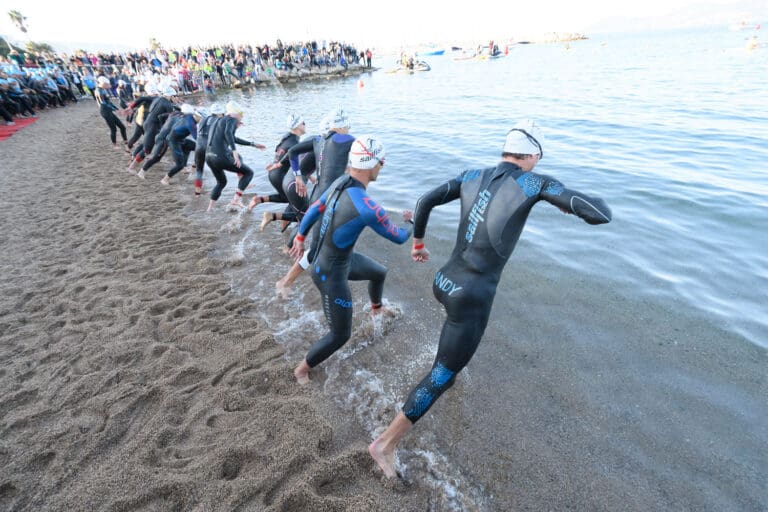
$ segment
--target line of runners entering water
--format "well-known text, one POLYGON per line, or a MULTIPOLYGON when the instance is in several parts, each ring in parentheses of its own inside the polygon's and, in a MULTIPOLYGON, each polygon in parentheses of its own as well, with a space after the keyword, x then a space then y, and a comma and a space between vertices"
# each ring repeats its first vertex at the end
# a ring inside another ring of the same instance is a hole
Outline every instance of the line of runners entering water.
POLYGON ((129 141, 115 112, 120 112, 106 97, 99 103, 114 145, 116 129, 133 150, 128 170, 135 173, 135 166, 142 162, 141 178, 162 156, 157 147, 172 149, 174 164, 160 181, 165 184, 187 165, 188 155, 194 151, 195 195, 202 194, 204 166, 209 168, 217 183, 210 192, 209 212, 213 210, 228 182, 226 172, 237 175, 237 188, 229 204, 250 213, 263 203, 285 203, 282 213, 263 212, 260 230, 280 219, 283 232, 292 222, 296 226, 287 246, 296 263, 276 284, 276 292, 285 298, 295 280, 307 269, 320 295, 328 330, 314 342, 293 373, 298 385, 310 383, 311 370, 329 358, 349 340, 352 331, 353 303, 348 281, 366 281, 372 316, 387 312, 382 306, 387 267, 354 248, 361 233, 367 227, 396 244, 404 244, 413 236, 410 256, 417 265, 428 260, 427 229, 431 210, 458 199, 460 206, 456 242, 446 263, 437 271, 433 284, 433 295, 446 311, 432 368, 414 384, 401 409, 381 435, 368 446, 369 454, 387 477, 397 476, 395 452, 401 440, 458 378, 459 373, 470 363, 487 326, 500 276, 512 254, 533 206, 543 201, 592 225, 610 223, 612 212, 602 199, 569 188, 553 176, 533 172, 543 157, 543 138, 540 126, 529 118, 519 121, 507 132, 499 162, 486 168, 465 170, 432 190, 425 191, 412 210, 403 211, 401 227, 367 191, 385 169, 386 157, 385 144, 375 135, 352 136, 347 111, 337 107, 321 121, 319 133, 307 137, 304 117, 289 113, 285 133, 277 142, 272 160, 266 168, 273 191, 256 193, 246 206, 242 199, 255 173, 237 152, 237 145, 249 145, 264 150, 265 146, 235 136, 244 114, 238 103, 214 104, 207 110, 178 104, 173 89, 135 99, 122 112, 135 118, 139 134, 129 141))

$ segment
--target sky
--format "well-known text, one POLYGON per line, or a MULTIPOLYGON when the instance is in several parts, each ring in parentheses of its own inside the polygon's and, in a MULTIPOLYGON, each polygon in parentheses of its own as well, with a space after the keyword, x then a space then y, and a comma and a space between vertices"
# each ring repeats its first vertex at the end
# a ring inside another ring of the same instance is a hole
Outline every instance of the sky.
POLYGON ((474 3, 465 1, 452 8, 446 0, 384 0, 380 2, 326 2, 299 0, 288 2, 232 2, 223 8, 198 7, 190 1, 184 9, 179 2, 150 0, 110 3, 108 7, 75 9, 72 4, 53 3, 49 0, 1 0, 0 32, 13 40, 58 43, 64 42, 146 48, 152 36, 167 47, 186 45, 191 42, 208 43, 222 42, 273 43, 279 36, 283 41, 324 40, 342 40, 363 47, 396 47, 428 42, 439 43, 518 39, 534 39, 548 32, 575 32, 589 34, 591 30, 609 31, 614 26, 622 30, 641 20, 661 28, 671 28, 695 22, 716 24, 721 17, 723 26, 734 24, 741 17, 766 14, 768 0, 646 0, 627 2, 612 0, 532 0, 525 2, 490 0, 474 3), (28 34, 22 34, 10 23, 7 11, 17 9, 27 18, 28 34), (120 14, 114 14, 114 6, 124 6, 120 14))

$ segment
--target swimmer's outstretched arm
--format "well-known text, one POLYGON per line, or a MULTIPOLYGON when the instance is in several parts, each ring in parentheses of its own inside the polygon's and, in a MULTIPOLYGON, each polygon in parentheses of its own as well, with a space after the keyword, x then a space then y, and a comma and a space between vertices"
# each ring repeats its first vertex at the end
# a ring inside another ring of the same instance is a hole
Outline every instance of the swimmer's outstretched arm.
POLYGON ((562 183, 555 179, 549 178, 543 187, 540 193, 540 198, 556 206, 566 213, 575 214, 589 224, 596 225, 610 222, 612 218, 612 214, 610 209, 602 199, 597 197, 591 197, 579 192, 565 188, 562 183))
POLYGON ((460 197, 460 193, 463 173, 462 175, 447 182, 437 187, 423 195, 418 200, 415 208, 413 220, 414 224, 413 233, 414 239, 423 239, 425 234, 427 225, 431 211, 435 207, 450 202, 460 197))
POLYGON ((460 197, 461 185, 463 181, 464 173, 463 174, 437 187, 421 196, 417 202, 412 221, 414 225, 413 230, 413 243, 411 254, 413 261, 418 262, 426 262, 429 258, 429 251, 425 246, 424 239, 427 225, 431 211, 435 207, 452 201, 460 197))

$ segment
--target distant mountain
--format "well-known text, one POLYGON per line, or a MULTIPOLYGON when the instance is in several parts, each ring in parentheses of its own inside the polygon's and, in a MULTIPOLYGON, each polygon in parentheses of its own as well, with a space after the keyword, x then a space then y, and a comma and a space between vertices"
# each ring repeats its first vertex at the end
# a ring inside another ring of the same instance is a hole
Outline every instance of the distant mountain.
POLYGON ((668 15, 657 17, 639 18, 617 17, 603 20, 589 27, 585 32, 589 34, 597 33, 646 31, 650 30, 715 26, 728 27, 745 20, 755 23, 768 22, 768 2, 764 0, 736 0, 726 5, 713 2, 700 2, 674 12, 668 15))

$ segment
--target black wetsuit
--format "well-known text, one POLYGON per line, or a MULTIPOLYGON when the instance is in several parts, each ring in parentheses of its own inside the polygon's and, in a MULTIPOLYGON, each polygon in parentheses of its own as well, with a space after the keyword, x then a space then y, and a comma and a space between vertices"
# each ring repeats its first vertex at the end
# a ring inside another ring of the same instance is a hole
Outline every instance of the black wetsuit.
MULTIPOLYGON (((177 123, 181 122, 184 116, 180 111, 172 111, 165 119, 160 129, 157 133, 154 142, 153 148, 150 157, 143 162, 142 170, 147 171, 163 157, 168 148, 168 137, 177 123)), ((161 117, 165 116, 164 113, 161 117)))
POLYGON ((172 102, 166 98, 161 96, 154 99, 151 104, 148 111, 146 111, 143 127, 144 131, 143 147, 144 156, 151 154, 154 146, 157 134, 160 129, 162 124, 161 115, 171 113, 175 108, 172 102))
POLYGON ((208 136, 208 144, 206 150, 206 162, 210 168, 217 182, 216 186, 212 189, 210 197, 214 201, 218 200, 227 182, 225 171, 235 172, 239 175, 238 190, 237 195, 241 195, 253 177, 253 171, 240 159, 241 166, 236 168, 232 153, 235 149, 235 144, 246 145, 252 144, 235 136, 235 132, 240 121, 231 116, 224 116, 216 121, 210 128, 208 136))
POLYGON ((422 417, 440 395, 453 385, 456 376, 470 361, 480 341, 488 321, 497 285, 503 269, 519 238, 531 209, 540 200, 544 200, 593 224, 608 223, 611 219, 611 212, 602 199, 590 197, 565 188, 557 179, 531 172, 524 172, 516 164, 501 162, 497 167, 480 170, 470 170, 422 196, 417 203, 415 214, 414 238, 423 238, 430 212, 434 207, 461 198, 461 219, 458 229, 456 245, 448 262, 437 272, 433 285, 433 293, 446 310, 447 318, 442 329, 437 353, 431 372, 413 389, 403 407, 404 413, 413 423, 422 417))
POLYGON ((213 124, 219 117, 214 115, 210 115, 202 119, 198 125, 198 134, 196 140, 194 158, 196 169, 196 175, 194 185, 197 188, 201 188, 205 163, 206 151, 208 140, 208 136, 210 129, 213 124))
MULTIPOLYGON (((283 192, 288 199, 289 203, 282 215, 282 220, 293 222, 300 222, 309 205, 309 197, 299 195, 296 188, 296 179, 297 175, 292 172, 286 172, 283 178, 282 187, 283 192)), ((309 182, 309 176, 315 172, 316 168, 316 160, 314 150, 304 154, 299 157, 299 173, 302 177, 305 184, 309 182)))
POLYGON ((285 176, 290 168, 290 162, 281 159, 292 146, 296 145, 299 141, 299 137, 291 132, 287 132, 281 139, 275 149, 274 163, 280 163, 280 167, 268 171, 268 178, 277 193, 268 195, 268 202, 279 203, 289 203, 288 199, 283 190, 283 181, 285 176))
POLYGON ((332 136, 334 131, 325 136, 317 135, 294 145, 281 157, 280 162, 282 166, 289 165, 292 172, 286 172, 283 178, 282 187, 283 192, 288 200, 289 206, 283 214, 283 220, 300 221, 310 203, 310 198, 306 196, 301 196, 297 193, 295 181, 296 177, 302 176, 304 183, 308 185, 308 178, 316 169, 316 163, 323 151, 326 140, 332 136))
MULTIPOLYGON (((349 151, 355 138, 348 134, 340 134, 332 131, 323 137, 316 137, 293 146, 288 152, 286 156, 291 162, 291 167, 295 175, 301 173, 298 155, 314 150, 317 166, 317 182, 309 199, 309 205, 317 200, 336 179, 343 175, 347 166, 349 151)), ((308 254, 309 261, 313 261, 317 249, 319 225, 313 230, 313 237, 308 254)))
MULTIPOLYGON (((133 116, 136 122, 134 132, 128 142, 128 147, 133 148, 136 143, 144 134, 143 124, 150 106, 156 97, 154 96, 141 96, 128 105, 133 111, 133 116)), ((133 157, 137 156, 140 152, 137 147, 137 150, 133 151, 133 157)))
POLYGON ((190 136, 195 140, 197 136, 197 124, 194 118, 193 114, 183 114, 181 119, 173 126, 167 138, 169 146, 172 152, 174 160, 174 165, 167 173, 168 177, 172 177, 182 170, 186 165, 190 151, 195 150, 196 142, 186 137, 190 136))
POLYGON ((312 279, 321 293, 324 312, 331 331, 313 344, 305 358, 309 366, 314 367, 326 359, 342 346, 351 337, 352 301, 348 281, 369 281, 368 292, 373 307, 380 307, 387 268, 365 255, 352 251, 361 231, 367 226, 382 236, 398 244, 406 243, 411 234, 411 229, 399 228, 391 222, 384 209, 369 197, 362 183, 350 176, 340 176, 308 210, 301 223, 298 236, 304 237, 314 223, 322 218, 319 227, 319 249, 317 258, 312 264, 312 279))
POLYGON ((107 89, 105 89, 98 87, 95 92, 95 97, 100 106, 100 113, 107 123, 110 131, 110 139, 114 145, 116 142, 116 133, 119 128, 124 143, 127 142, 127 135, 125 126, 115 114, 114 112, 119 108, 111 102, 110 95, 107 89))

